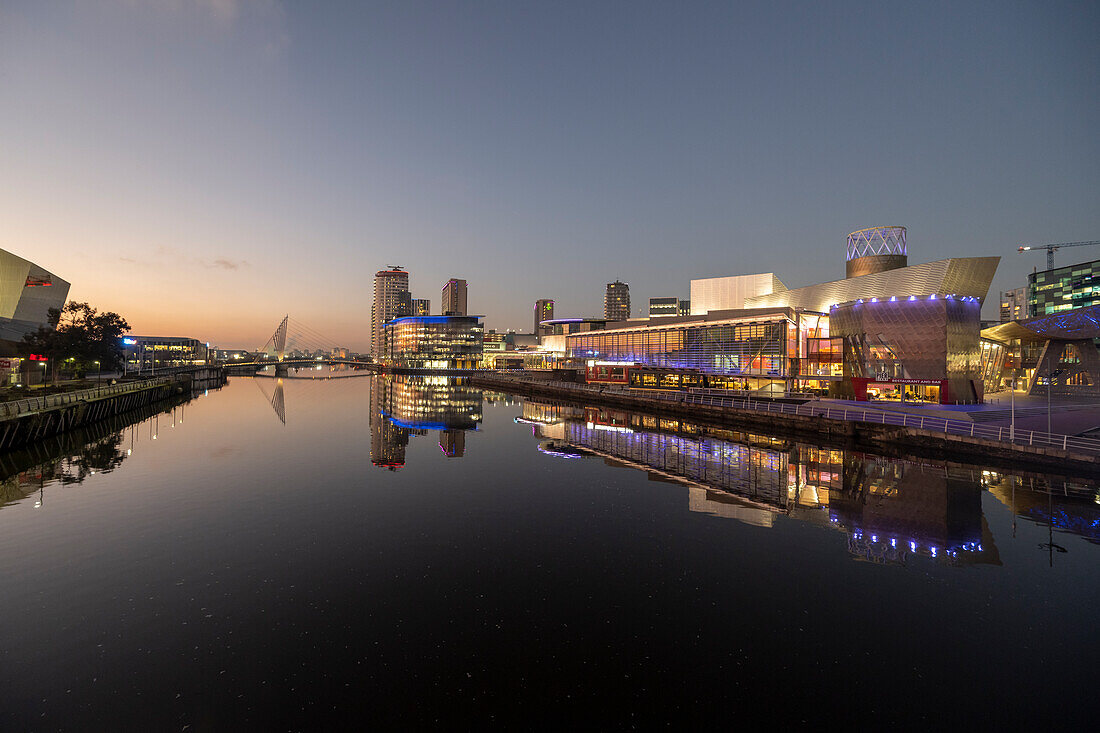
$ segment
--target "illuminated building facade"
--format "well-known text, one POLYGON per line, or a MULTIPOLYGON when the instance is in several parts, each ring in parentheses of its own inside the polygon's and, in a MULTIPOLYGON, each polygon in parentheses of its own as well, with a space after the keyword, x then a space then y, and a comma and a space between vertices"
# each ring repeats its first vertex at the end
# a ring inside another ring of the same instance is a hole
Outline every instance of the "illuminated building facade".
POLYGON ((1028 317, 1027 298, 1028 287, 1022 287, 1011 290, 1002 292, 1000 296, 999 313, 1001 323, 1004 323, 1028 317))
POLYGON ((395 318, 409 315, 411 308, 411 297, 409 293, 408 272, 398 269, 376 271, 371 316, 372 323, 371 338, 371 354, 376 360, 381 357, 383 346, 383 325, 395 318))
POLYGON ((442 289, 442 299, 441 314, 447 316, 467 316, 467 282, 463 279, 451 278, 442 289))
POLYGON ((65 304, 70 284, 36 264, 4 250, 0 250, 0 356, 16 356, 24 334, 36 332, 40 326, 47 326, 49 322, 49 312, 51 308, 61 309, 65 304))
POLYGON ((843 379, 834 391, 837 395, 862 401, 871 398, 921 401, 948 404, 981 402, 984 394, 979 340, 981 304, 976 298, 932 295, 923 299, 915 296, 866 299, 839 305, 830 310, 830 330, 834 346, 843 349, 843 379))
POLYGON ((983 376, 991 391, 1011 386, 1026 387, 1030 394, 1049 394, 1064 397, 1100 397, 1100 350, 1096 347, 1100 335, 1100 304, 1001 324, 983 330, 981 346, 983 376))
POLYGON ((554 301, 549 299, 538 299, 534 305, 534 323, 533 334, 535 334, 536 342, 541 342, 541 338, 549 333, 549 328, 540 325, 543 321, 552 320, 554 317, 554 301))
POLYGON ((410 315, 421 316, 426 316, 430 315, 430 299, 411 299, 411 310, 410 315))
POLYGON ((481 361, 484 348, 483 331, 479 316, 405 316, 384 323, 382 338, 383 346, 379 360, 386 365, 397 368, 420 369, 475 369, 481 361))
POLYGON ((122 338, 123 356, 127 369, 137 371, 189 366, 205 364, 210 356, 210 348, 207 344, 196 339, 183 337, 165 337, 133 336, 127 335, 122 338))
POLYGON ((680 315, 680 305, 681 301, 677 298, 658 297, 649 299, 649 310, 648 314, 650 318, 657 317, 675 316, 680 315))
POLYGON ((1028 306, 1027 317, 1038 317, 1072 309, 1100 305, 1100 260, 1098 260, 1028 274, 1027 298, 1028 306))
POLYGON ((634 384, 622 367, 630 366, 657 385, 686 382, 658 370, 685 370, 730 377, 726 380, 706 378, 701 382, 766 393, 812 390, 855 399, 916 399, 946 403, 980 402, 984 395, 979 312, 1000 259, 996 257, 954 258, 909 267, 904 227, 877 227, 852 232, 847 239, 846 279, 789 290, 771 273, 692 281, 691 317, 663 316, 626 324, 610 323, 599 333, 568 333, 563 352, 575 365, 585 364, 589 381, 615 381, 609 371, 605 380, 600 368, 620 368, 624 384, 634 384))
POLYGON ((630 318, 631 309, 629 289, 629 284, 619 281, 607 284, 605 295, 605 305, 604 314, 607 321, 624 321, 630 318))
MULTIPOLYGON (((840 376, 830 362, 828 374, 802 373, 801 359, 813 354, 820 357, 816 342, 829 337, 828 317, 820 313, 803 312, 788 308, 716 311, 703 316, 650 318, 644 323, 618 328, 612 323, 604 330, 574 333, 566 336, 566 350, 573 359, 597 365, 602 362, 683 369, 730 376, 729 388, 785 392, 791 382, 807 381, 819 388, 827 388, 827 382, 840 376)), ((821 366, 815 361, 815 370, 821 366)))

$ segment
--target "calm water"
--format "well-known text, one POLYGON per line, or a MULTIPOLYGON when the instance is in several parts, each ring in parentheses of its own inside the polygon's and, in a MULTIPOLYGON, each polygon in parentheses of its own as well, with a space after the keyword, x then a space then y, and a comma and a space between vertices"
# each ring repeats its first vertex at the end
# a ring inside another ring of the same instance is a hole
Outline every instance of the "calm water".
POLYGON ((1094 723, 1100 642, 1100 507, 1095 480, 992 472, 983 467, 900 461, 622 412, 540 404, 432 379, 235 379, 226 387, 134 425, 108 425, 82 439, 0 458, 4 504, 0 510, 0 728, 8 730, 162 730, 444 727, 646 727, 687 723, 712 728, 750 724, 1062 729, 1094 723))

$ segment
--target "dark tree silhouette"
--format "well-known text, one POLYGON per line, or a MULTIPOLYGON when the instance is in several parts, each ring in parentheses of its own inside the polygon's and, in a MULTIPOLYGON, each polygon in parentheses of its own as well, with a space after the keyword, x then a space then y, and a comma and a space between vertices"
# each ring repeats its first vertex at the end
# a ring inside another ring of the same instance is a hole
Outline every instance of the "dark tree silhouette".
POLYGON ((48 325, 24 336, 23 351, 28 354, 41 354, 50 360, 52 380, 56 382, 61 363, 69 361, 76 373, 83 375, 95 361, 99 363, 101 369, 114 370, 122 364, 123 353, 120 338, 129 328, 129 324, 118 314, 110 311, 101 313, 87 303, 71 301, 61 309, 50 309, 48 325))

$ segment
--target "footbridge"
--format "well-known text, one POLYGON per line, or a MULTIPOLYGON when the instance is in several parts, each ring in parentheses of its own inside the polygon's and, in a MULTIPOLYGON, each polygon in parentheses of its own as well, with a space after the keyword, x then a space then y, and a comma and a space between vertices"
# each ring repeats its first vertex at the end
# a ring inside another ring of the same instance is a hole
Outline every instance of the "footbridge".
POLYGON ((274 368, 275 376, 288 377, 290 369, 311 369, 320 366, 345 366, 355 370, 373 370, 376 366, 371 362, 334 355, 340 351, 334 340, 304 324, 295 321, 286 315, 264 345, 255 350, 255 357, 249 361, 236 361, 224 364, 228 375, 254 375, 265 369, 274 368))

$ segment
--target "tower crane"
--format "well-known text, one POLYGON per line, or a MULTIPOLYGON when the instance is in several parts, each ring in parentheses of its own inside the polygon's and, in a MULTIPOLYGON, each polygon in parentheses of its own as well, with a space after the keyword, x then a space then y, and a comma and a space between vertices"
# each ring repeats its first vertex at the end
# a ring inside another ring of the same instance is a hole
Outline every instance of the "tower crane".
POLYGON ((1018 248, 1018 252, 1022 252, 1034 250, 1045 249, 1047 253, 1047 269, 1050 270, 1054 269, 1054 252, 1061 248, 1094 245, 1100 244, 1100 241, 1082 241, 1080 242, 1057 243, 1049 244, 1041 244, 1022 246, 1018 248))

